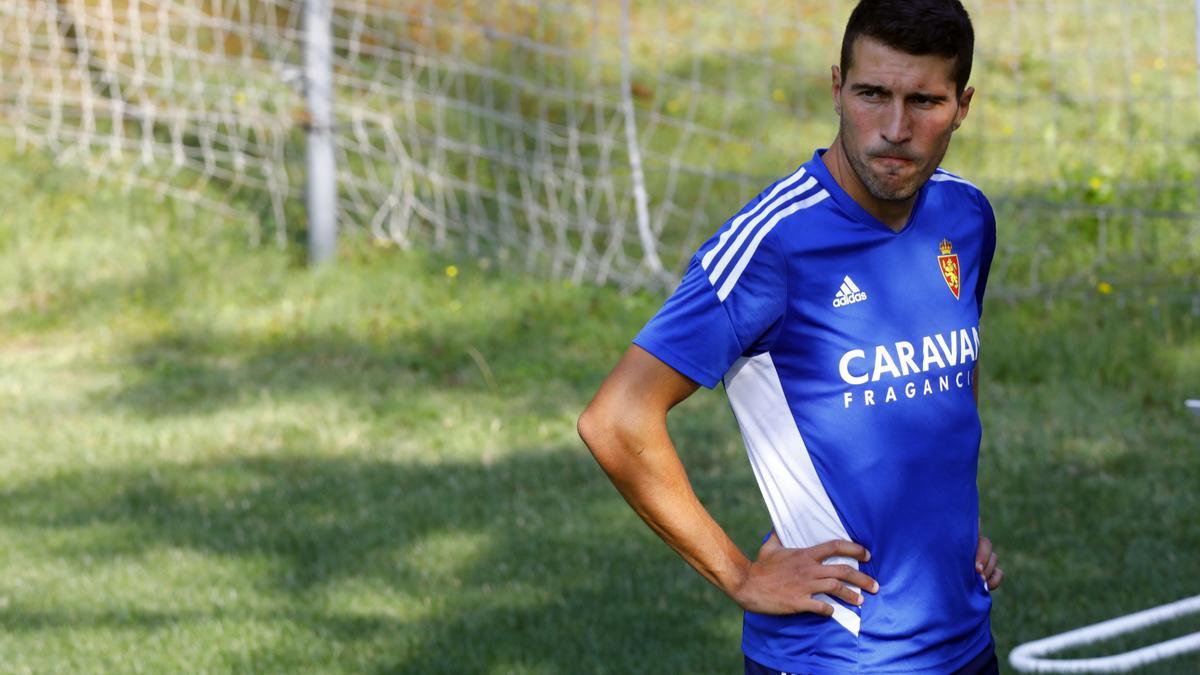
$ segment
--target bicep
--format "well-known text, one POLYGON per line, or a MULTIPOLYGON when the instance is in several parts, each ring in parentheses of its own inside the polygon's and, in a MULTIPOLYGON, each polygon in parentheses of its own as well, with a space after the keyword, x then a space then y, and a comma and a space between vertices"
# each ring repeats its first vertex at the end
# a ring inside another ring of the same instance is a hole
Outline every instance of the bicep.
POLYGON ((601 386, 589 409, 595 406, 632 413, 652 414, 665 416, 670 409, 696 391, 698 384, 680 373, 638 345, 631 345, 601 386))
POLYGON ((578 432, 593 455, 610 476, 620 475, 628 477, 636 464, 629 461, 649 448, 672 448, 666 424, 667 411, 697 389, 698 385, 640 347, 632 344, 606 379, 579 419, 578 432))

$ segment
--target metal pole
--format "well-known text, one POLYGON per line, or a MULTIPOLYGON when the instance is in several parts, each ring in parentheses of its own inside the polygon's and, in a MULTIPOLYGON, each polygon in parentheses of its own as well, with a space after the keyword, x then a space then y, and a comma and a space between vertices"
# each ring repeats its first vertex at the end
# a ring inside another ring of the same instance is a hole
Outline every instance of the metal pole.
POLYGON ((631 172, 631 177, 639 237, 643 248, 643 263, 657 282, 667 286, 672 280, 670 273, 665 272, 657 253, 655 239, 650 223, 648 200, 637 133, 636 113, 632 97, 632 70, 629 41, 630 33, 630 0, 622 0, 621 4, 620 31, 622 105, 625 121, 626 140, 631 172))
POLYGON ((307 172, 306 204, 308 219, 309 258, 313 265, 332 260, 336 252, 337 178, 333 144, 333 111, 331 18, 332 14, 331 0, 306 0, 304 18, 305 40, 304 58, 305 76, 305 94, 309 117, 306 152, 307 172))
POLYGON ((1188 615, 1200 612, 1200 595, 1102 622, 1017 646, 1010 654, 1010 663, 1018 672, 1061 673, 1095 673, 1122 672, 1179 655, 1200 650, 1200 632, 1194 633, 1117 655, 1080 659, 1049 659, 1044 657, 1065 649, 1095 643, 1188 615))

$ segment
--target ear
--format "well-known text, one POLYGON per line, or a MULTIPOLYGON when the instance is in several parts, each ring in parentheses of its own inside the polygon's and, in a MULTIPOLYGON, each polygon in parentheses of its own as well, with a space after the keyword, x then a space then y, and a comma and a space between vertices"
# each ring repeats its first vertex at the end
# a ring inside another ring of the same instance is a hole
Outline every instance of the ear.
POLYGON ((831 90, 834 106, 835 113, 840 117, 841 113, 841 102, 842 74, 838 65, 831 66, 831 90))
POLYGON ((967 87, 964 91, 958 102, 958 108, 953 125, 953 130, 957 130, 961 125, 968 113, 975 89, 972 87, 967 87))

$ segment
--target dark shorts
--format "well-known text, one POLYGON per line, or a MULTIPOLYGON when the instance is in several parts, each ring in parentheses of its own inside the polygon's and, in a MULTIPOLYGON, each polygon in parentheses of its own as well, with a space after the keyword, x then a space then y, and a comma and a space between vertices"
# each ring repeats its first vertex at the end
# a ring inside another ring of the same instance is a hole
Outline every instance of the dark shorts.
MULTIPOLYGON (((993 641, 981 653, 952 675, 998 675, 999 671, 997 655, 993 641)), ((766 667, 745 656, 745 675, 789 675, 780 671, 766 667)))

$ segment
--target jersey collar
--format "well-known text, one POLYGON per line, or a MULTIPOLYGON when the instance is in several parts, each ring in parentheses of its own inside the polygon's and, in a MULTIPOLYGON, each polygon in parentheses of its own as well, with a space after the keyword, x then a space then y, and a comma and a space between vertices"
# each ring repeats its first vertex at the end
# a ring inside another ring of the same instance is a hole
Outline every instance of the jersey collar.
POLYGON ((929 184, 928 180, 920 187, 917 198, 907 221, 902 229, 898 231, 893 230, 868 212, 839 185, 823 162, 821 157, 829 148, 819 148, 814 153, 812 160, 805 164, 808 173, 816 178, 829 193, 841 209, 855 221, 875 229, 879 229, 897 236, 902 235, 912 229, 923 204, 929 184))

